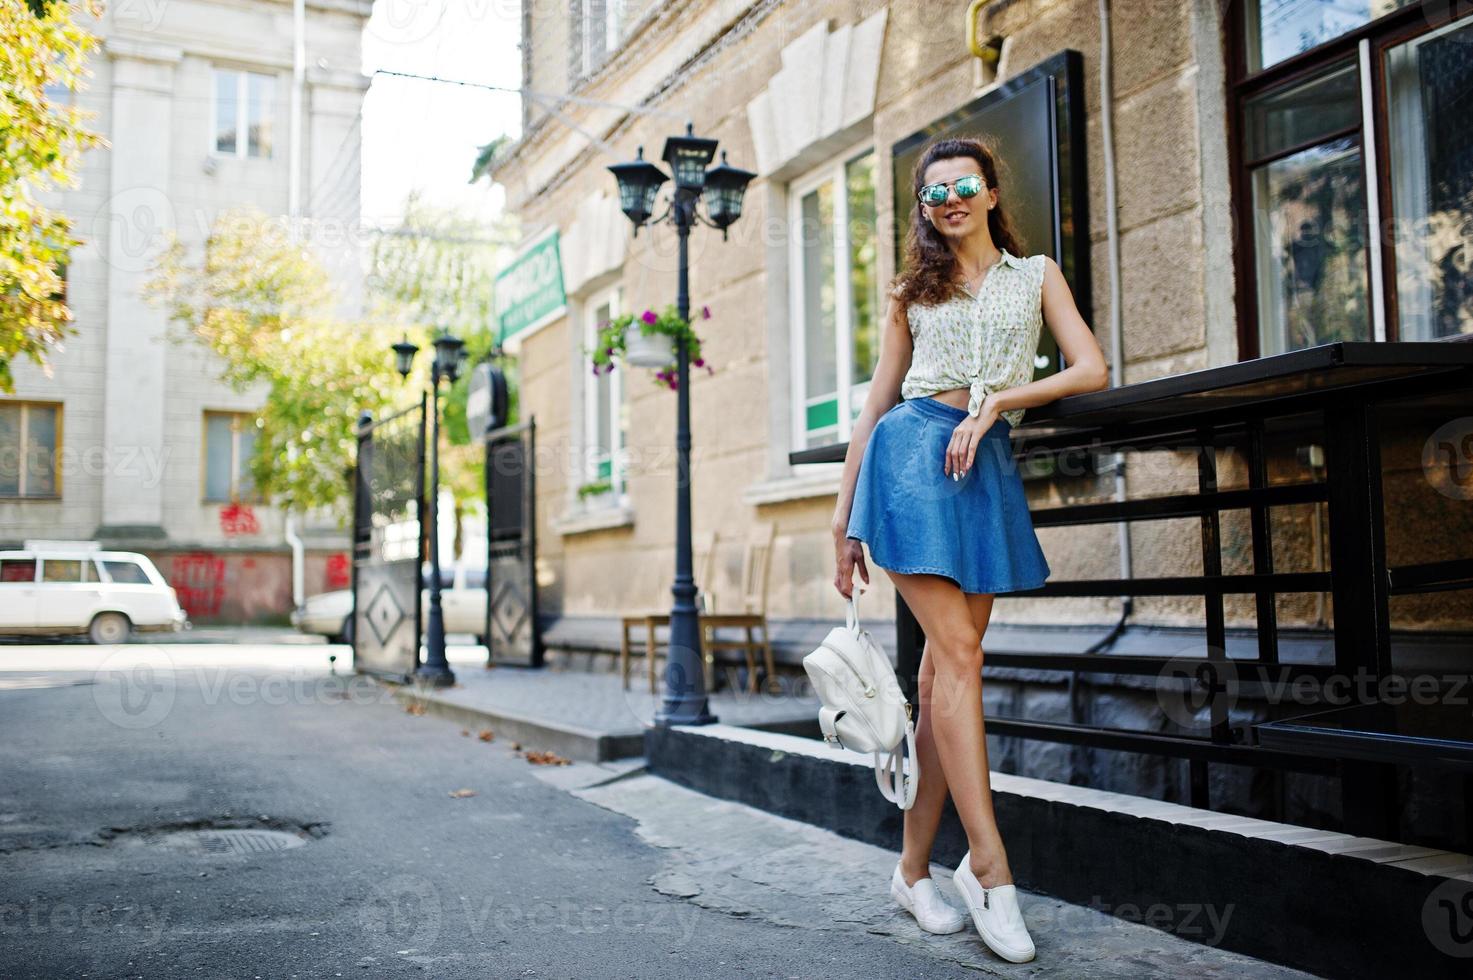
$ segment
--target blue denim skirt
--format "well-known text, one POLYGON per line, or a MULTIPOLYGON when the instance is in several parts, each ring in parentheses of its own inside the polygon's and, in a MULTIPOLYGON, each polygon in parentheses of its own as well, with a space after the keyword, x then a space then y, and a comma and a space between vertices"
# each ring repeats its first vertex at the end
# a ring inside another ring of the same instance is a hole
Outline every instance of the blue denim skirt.
POLYGON ((967 415, 966 411, 928 396, 903 400, 879 418, 866 445, 855 488, 846 536, 865 542, 875 565, 892 572, 937 574, 954 580, 963 593, 1004 593, 1035 589, 1052 574, 1034 530, 1019 469, 1012 456, 1009 421, 999 417, 978 444, 972 468, 958 482, 944 472, 945 452, 955 428, 967 415))

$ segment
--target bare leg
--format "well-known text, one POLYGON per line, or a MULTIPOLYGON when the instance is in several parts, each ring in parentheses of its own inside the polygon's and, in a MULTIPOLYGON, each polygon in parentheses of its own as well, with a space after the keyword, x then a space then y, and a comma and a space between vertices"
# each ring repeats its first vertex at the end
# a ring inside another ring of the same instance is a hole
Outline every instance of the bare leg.
POLYGON ((929 876, 930 855, 939 826, 948 792, 948 785, 936 751, 931 721, 931 702, 934 679, 934 661, 928 639, 923 652, 918 678, 918 699, 920 706, 920 718, 916 732, 916 749, 921 779, 913 806, 904 813, 903 843, 900 864, 906 884, 912 886, 920 879, 929 876))
MULTIPOLYGON (((902 851, 900 865, 906 884, 912 886, 920 879, 929 876, 931 855, 949 792, 949 786, 937 752, 931 722, 933 715, 932 702, 935 673, 930 640, 926 641, 919 669, 917 697, 920 705, 920 720, 917 725, 916 738, 917 760, 923 775, 913 807, 905 813, 902 851)), ((980 634, 985 633, 995 597, 989 594, 970 594, 965 596, 969 604, 974 624, 980 634)))
POLYGON ((919 728, 917 750, 923 773, 915 806, 907 813, 902 872, 912 884, 911 875, 924 876, 946 792, 950 792, 970 845, 972 871, 985 888, 1013 882, 993 809, 981 701, 982 627, 974 617, 974 606, 985 602, 990 616, 991 597, 968 599, 951 580, 936 575, 888 573, 927 637, 922 673, 927 673, 925 662, 930 661, 929 695, 922 694, 923 724, 928 716, 934 763, 945 776, 945 785, 926 785, 927 750, 922 748, 919 728))

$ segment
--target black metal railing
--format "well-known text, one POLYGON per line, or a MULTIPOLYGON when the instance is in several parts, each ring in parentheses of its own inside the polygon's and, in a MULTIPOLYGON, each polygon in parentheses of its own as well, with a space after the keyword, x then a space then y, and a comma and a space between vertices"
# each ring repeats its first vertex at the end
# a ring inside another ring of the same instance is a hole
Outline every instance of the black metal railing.
MULTIPOLYGON (((1015 458, 1079 459, 1082 454, 1188 452, 1196 456, 1196 490, 1121 501, 1094 501, 1033 509, 1037 529, 1196 518, 1200 537, 1201 574, 1135 578, 1052 580, 1040 589, 1009 595, 1045 597, 1202 596, 1206 645, 1201 657, 1121 655, 1104 650, 1066 654, 987 650, 986 665, 1075 674, 1100 673, 1156 676, 1159 684, 1185 683, 1207 717, 1202 731, 1146 731, 988 716, 988 733, 1188 759, 1193 805, 1210 806, 1208 765, 1222 763, 1340 776, 1345 827, 1350 832, 1390 838, 1396 831, 1398 799, 1394 765, 1426 765, 1473 771, 1473 712, 1396 711, 1393 717, 1364 702, 1311 718, 1234 725, 1229 712, 1237 695, 1287 684, 1325 685, 1337 677, 1355 676, 1370 685, 1393 674, 1389 600, 1392 596, 1473 588, 1473 556, 1388 565, 1379 419, 1386 405, 1424 400, 1432 421, 1464 420, 1473 440, 1473 342, 1341 342, 1066 398, 1031 410, 1012 434, 1015 458), (1305 592, 1328 592, 1333 600, 1332 656, 1319 662, 1286 662, 1281 658, 1277 596, 1305 592), (1276 569, 1271 509, 1314 504, 1327 509, 1329 562, 1326 570, 1284 571, 1276 569), (1225 600, 1231 595, 1251 595, 1256 616, 1256 656, 1228 656, 1225 600), (1224 572, 1222 511, 1248 510, 1251 573, 1224 572), (1320 477, 1274 483, 1269 468, 1277 443, 1290 443, 1320 477), (1247 486, 1221 487, 1219 450, 1242 452, 1247 486)), ((924 637, 908 608, 897 598, 897 671, 912 696, 924 637)), ((842 462, 848 447, 843 443, 789 454, 793 464, 842 462)), ((1473 458, 1468 458, 1468 497, 1453 504, 1464 522, 1473 506, 1473 458)), ((1468 679, 1472 654, 1441 680, 1468 679)), ((1099 468, 1078 468, 1090 480, 1099 468)), ((1053 480, 1070 478, 1061 466, 1053 480)))

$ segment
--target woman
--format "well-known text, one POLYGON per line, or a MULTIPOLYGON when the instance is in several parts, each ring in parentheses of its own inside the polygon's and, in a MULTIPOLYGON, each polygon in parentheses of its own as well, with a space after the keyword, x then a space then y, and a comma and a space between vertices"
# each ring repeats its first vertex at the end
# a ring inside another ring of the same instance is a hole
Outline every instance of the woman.
POLYGON ((1051 575, 1032 525, 1008 435, 1026 408, 1108 385, 1104 358, 1055 260, 1043 255, 1024 256, 1000 204, 995 156, 975 139, 942 139, 927 145, 913 173, 917 201, 907 235, 905 268, 893 284, 878 363, 863 409, 854 424, 833 524, 837 569, 834 585, 848 599, 855 569, 870 583, 861 541, 876 564, 885 569, 927 637, 918 676, 921 710, 916 742, 921 778, 915 803, 905 814, 903 853, 892 877, 891 895, 930 932, 956 932, 966 921, 943 897, 929 876, 930 854, 949 792, 971 845, 953 879, 984 942, 1005 960, 1027 962, 1035 949, 1022 918, 992 806, 981 699, 982 641, 996 594, 1037 588, 1051 575), (1040 329, 1045 320, 1070 366, 1050 377, 1031 382, 1040 329))

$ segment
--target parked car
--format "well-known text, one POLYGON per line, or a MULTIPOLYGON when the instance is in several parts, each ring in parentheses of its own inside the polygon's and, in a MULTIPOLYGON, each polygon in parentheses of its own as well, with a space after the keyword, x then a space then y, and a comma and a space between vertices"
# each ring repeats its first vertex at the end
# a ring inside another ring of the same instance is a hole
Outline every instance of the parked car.
MULTIPOLYGON (((478 643, 485 645, 486 609, 486 568, 458 566, 441 568, 442 608, 446 633, 474 634, 478 643)), ((309 597, 290 615, 291 622, 300 632, 325 636, 333 643, 352 643, 352 590, 337 590, 309 597)), ((427 567, 423 573, 423 583, 421 617, 427 621, 429 604, 428 590, 429 572, 427 567)))
POLYGON ((150 560, 142 554, 96 550, 30 549, 0 552, 0 635, 39 635, 86 634, 93 643, 123 643, 135 632, 181 630, 190 626, 173 590, 150 560))

